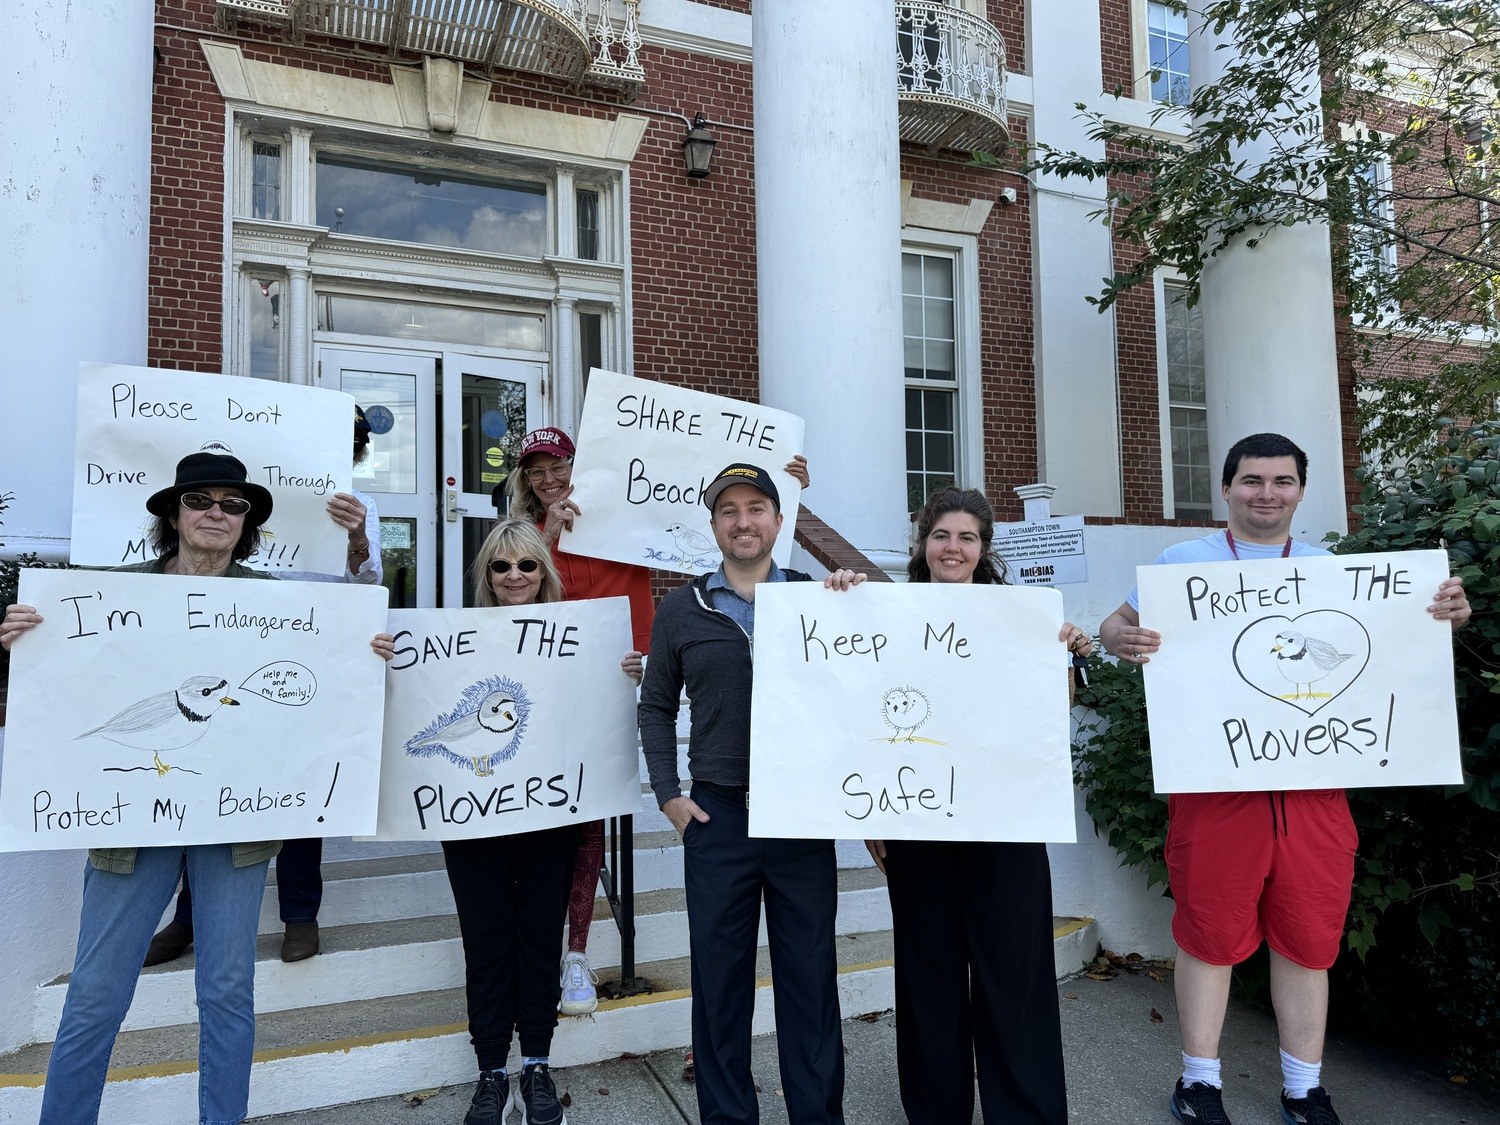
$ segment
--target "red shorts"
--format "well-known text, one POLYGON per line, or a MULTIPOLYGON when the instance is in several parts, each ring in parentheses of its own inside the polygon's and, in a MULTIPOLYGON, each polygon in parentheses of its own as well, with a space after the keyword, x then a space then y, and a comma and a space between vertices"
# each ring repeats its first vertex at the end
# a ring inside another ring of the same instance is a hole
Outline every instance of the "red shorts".
POLYGON ((1274 951, 1309 970, 1330 968, 1339 950, 1351 894, 1357 835, 1343 790, 1173 795, 1169 800, 1169 830, 1164 850, 1175 907, 1173 936, 1182 950, 1211 965, 1234 965, 1249 957, 1264 938, 1274 951))

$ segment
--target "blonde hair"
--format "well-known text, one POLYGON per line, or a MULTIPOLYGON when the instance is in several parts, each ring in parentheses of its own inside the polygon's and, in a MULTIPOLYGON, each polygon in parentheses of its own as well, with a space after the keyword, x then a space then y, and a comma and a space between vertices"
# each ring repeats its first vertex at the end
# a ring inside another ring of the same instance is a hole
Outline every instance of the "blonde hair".
POLYGON ((545 517, 545 508, 525 475, 524 460, 509 473, 506 486, 509 497, 508 513, 511 517, 528 519, 533 523, 540 523, 545 517))
POLYGON ((489 562, 501 555, 507 555, 517 560, 533 558, 540 564, 542 576, 536 603, 560 602, 564 596, 562 583, 549 551, 536 527, 524 519, 508 518, 497 522, 482 543, 470 568, 475 606, 494 607, 500 605, 490 585, 489 562))

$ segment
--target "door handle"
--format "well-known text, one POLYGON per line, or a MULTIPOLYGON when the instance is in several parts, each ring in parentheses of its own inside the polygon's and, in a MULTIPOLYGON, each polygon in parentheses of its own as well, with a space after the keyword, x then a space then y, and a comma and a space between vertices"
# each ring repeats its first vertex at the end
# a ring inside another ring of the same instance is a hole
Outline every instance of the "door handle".
POLYGON ((458 489, 447 489, 445 499, 445 514, 448 522, 457 522, 459 518, 458 489))

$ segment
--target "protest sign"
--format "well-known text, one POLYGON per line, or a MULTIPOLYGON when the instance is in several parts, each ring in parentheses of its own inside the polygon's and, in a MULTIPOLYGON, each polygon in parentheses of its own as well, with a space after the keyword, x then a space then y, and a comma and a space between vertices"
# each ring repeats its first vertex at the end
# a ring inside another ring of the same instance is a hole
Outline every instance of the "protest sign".
POLYGON ((145 510, 148 497, 173 483, 177 462, 192 452, 230 453, 246 465, 250 481, 267 487, 274 499, 274 513, 264 526, 265 546, 245 563, 255 569, 343 574, 348 535, 327 516, 327 500, 336 492, 351 491, 353 399, 342 392, 250 378, 102 364, 79 365, 71 559, 76 566, 115 566, 154 558, 146 533, 153 519, 145 510))
POLYGON ((385 590, 373 587, 123 573, 28 570, 21 571, 19 599, 37 608, 45 619, 13 646, 6 744, 0 779, 0 851, 177 845, 327 836, 369 832, 374 826, 379 759, 375 736, 382 707, 383 663, 368 644, 385 623, 385 590))
POLYGON ((1450 625, 1425 612, 1449 568, 1442 551, 1415 552, 1148 566, 1137 568, 1141 624, 1162 634, 1160 650, 1144 667, 1155 789, 1165 793, 1258 791, 1457 783, 1461 782, 1450 625))
POLYGON ((396 652, 388 667, 378 838, 396 840, 481 838, 582 823, 641 810, 641 790, 637 752, 635 687, 619 666, 632 645, 628 599, 621 597, 501 608, 394 610, 389 616, 396 652))
POLYGON ((695 574, 716 569, 722 560, 713 536, 702 493, 724 467, 734 463, 750 463, 768 471, 777 485, 784 522, 772 555, 779 566, 789 564, 801 485, 783 469, 802 448, 805 422, 795 415, 755 404, 595 369, 591 373, 577 440, 572 497, 582 512, 571 531, 563 531, 559 548, 570 553, 695 574))
POLYGON ((1074 842, 1075 838, 1065 649, 1058 639, 1063 620, 1061 596, 1055 590, 991 585, 866 584, 841 594, 812 583, 786 583, 757 587, 749 811, 751 836, 780 837, 1074 842))

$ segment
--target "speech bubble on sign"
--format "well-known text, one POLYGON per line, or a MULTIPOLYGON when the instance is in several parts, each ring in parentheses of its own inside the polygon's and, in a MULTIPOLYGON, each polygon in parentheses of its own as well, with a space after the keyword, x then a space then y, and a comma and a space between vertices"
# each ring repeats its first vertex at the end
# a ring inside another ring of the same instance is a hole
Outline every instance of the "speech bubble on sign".
POLYGON ((292 661, 280 661, 268 664, 258 669, 243 681, 240 687, 255 694, 259 698, 287 706, 304 706, 315 697, 317 686, 316 678, 309 668, 292 661))

